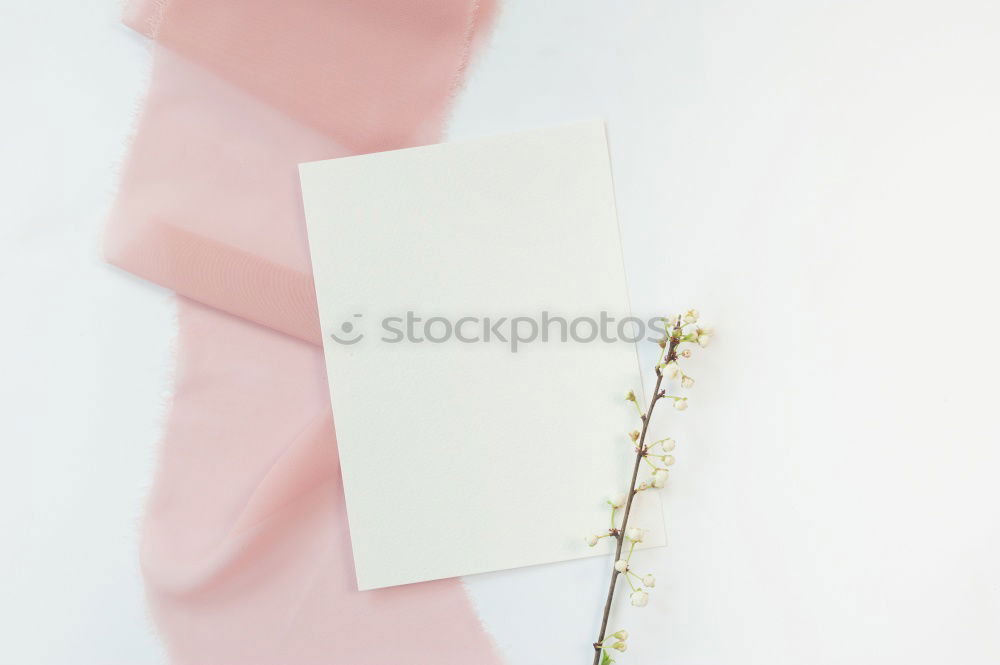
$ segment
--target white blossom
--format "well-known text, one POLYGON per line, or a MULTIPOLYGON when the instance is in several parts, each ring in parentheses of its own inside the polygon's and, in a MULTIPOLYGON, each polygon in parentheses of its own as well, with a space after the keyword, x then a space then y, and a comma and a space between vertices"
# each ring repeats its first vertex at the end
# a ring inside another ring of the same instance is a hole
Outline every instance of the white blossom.
MULTIPOLYGON (((620 554, 626 538, 631 542, 626 558, 613 561, 615 581, 618 575, 624 575, 631 589, 630 604, 636 607, 646 607, 649 601, 649 592, 657 585, 654 574, 637 575, 631 570, 628 561, 636 545, 643 542, 646 530, 640 527, 625 527, 624 517, 622 527, 618 527, 615 518, 617 511, 631 502, 638 492, 652 488, 663 488, 670 477, 670 468, 675 462, 675 457, 670 453, 675 450, 676 442, 668 437, 650 445, 643 442, 652 412, 644 413, 633 390, 625 393, 625 400, 635 403, 642 423, 642 430, 633 430, 627 433, 633 444, 637 468, 644 457, 652 469, 651 475, 640 481, 634 477, 628 492, 613 492, 605 499, 611 507, 611 529, 606 533, 600 532, 584 537, 588 546, 595 547, 602 538, 612 537, 620 554)), ((655 366, 657 374, 657 392, 650 404, 654 405, 662 398, 671 400, 676 411, 685 411, 688 407, 688 397, 668 394, 666 387, 660 390, 660 378, 678 382, 679 388, 690 389, 696 384, 695 379, 685 374, 679 364, 679 359, 692 357, 693 342, 705 348, 711 343, 714 332, 699 323, 699 312, 692 309, 680 315, 663 318, 667 324, 662 338, 657 341, 662 350, 655 366), (686 348, 676 348, 683 343, 686 348)), ((626 651, 627 630, 620 630, 595 644, 605 660, 612 660, 608 650, 626 651)), ((615 590, 613 584, 608 596, 613 597, 615 590)))
POLYGON ((660 488, 664 487, 669 477, 669 472, 665 469, 659 469, 654 472, 653 479, 653 487, 660 488))

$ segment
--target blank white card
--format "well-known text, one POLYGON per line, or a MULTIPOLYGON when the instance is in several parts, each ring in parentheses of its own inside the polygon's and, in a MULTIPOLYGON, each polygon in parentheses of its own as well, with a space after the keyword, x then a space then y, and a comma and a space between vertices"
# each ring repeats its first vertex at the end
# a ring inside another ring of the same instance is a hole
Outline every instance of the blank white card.
MULTIPOLYGON (((590 341, 589 318, 628 316, 627 294, 605 131, 598 121, 503 136, 301 164, 301 180, 358 586, 367 589, 578 558, 608 551, 609 539, 593 550, 584 544, 584 535, 608 529, 610 512, 602 497, 626 489, 632 454, 626 433, 637 425, 635 412, 622 396, 640 384, 634 343, 590 341)), ((639 502, 633 524, 648 528, 647 545, 664 544, 660 502, 654 494, 639 502)))

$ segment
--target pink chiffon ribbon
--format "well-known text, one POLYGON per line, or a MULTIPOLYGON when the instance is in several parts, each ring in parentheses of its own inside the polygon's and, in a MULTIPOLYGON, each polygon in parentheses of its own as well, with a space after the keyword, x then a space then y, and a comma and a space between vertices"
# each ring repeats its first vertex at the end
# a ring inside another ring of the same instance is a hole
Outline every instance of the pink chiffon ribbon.
POLYGON ((429 143, 439 138, 448 108, 476 42, 488 30, 493 4, 464 0, 146 0, 127 5, 125 22, 155 42, 153 77, 108 227, 106 253, 110 262, 179 293, 179 338, 174 396, 143 529, 141 558, 151 610, 173 663, 184 665, 326 664, 373 665, 416 663, 493 665, 502 662, 458 579, 357 592, 324 370, 296 168, 298 162, 429 143))

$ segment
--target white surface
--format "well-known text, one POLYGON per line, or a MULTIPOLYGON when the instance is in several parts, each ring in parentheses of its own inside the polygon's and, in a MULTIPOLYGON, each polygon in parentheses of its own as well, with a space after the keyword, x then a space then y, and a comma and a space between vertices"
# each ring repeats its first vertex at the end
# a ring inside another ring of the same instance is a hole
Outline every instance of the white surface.
MULTIPOLYGON (((657 589, 646 609, 620 608, 613 625, 631 629, 630 650, 619 662, 733 665, 997 663, 1000 616, 997 463, 995 311, 998 135, 1000 7, 988 1, 756 2, 508 2, 496 35, 455 110, 453 137, 484 135, 607 115, 633 307, 698 305, 720 332, 717 345, 690 363, 699 385, 678 433, 678 463, 664 498, 671 545, 639 559, 658 573, 657 589)), ((162 293, 99 265, 96 240, 146 62, 142 47, 114 22, 115 6, 6 2, 0 27, 5 103, 3 229, 4 377, 2 549, 1 660, 32 665, 158 663, 162 658, 144 616, 135 558, 135 522, 150 478, 161 389, 168 385, 171 306, 162 293)), ((480 611, 514 664, 579 662, 595 630, 606 565, 594 559, 467 578, 480 611)))
MULTIPOLYGON (((639 382, 635 345, 624 342, 529 341, 529 321, 541 328, 542 311, 570 322, 581 316, 596 322, 603 311, 618 322, 630 316, 604 124, 597 120, 514 134, 302 164, 300 173, 358 586, 368 589, 593 556, 580 535, 607 529, 609 511, 600 494, 626 490, 632 450, 626 434, 639 420, 621 395, 639 382), (462 327, 465 344, 450 333, 463 317, 476 317, 462 327), (409 313, 427 326, 402 323, 409 313), (387 377, 395 390, 386 395, 387 377)), ((665 545, 659 502, 644 502, 632 523, 650 530, 645 545, 665 545)), ((584 322, 577 337, 599 334, 584 322)), ((610 552, 611 539, 601 541, 599 552, 610 552)))
POLYGON ((107 267, 100 258, 100 232, 118 177, 117 171, 150 61, 143 43, 117 24, 117 3, 38 3, 5 1, 0 12, 0 78, 3 82, 0 223, 0 293, 4 309, 0 358, 3 413, 0 436, 4 452, 0 479, 0 662, 28 665, 139 665, 165 662, 145 610, 137 556, 138 523, 152 472, 171 366, 170 342, 175 329, 173 305, 167 293, 107 267))

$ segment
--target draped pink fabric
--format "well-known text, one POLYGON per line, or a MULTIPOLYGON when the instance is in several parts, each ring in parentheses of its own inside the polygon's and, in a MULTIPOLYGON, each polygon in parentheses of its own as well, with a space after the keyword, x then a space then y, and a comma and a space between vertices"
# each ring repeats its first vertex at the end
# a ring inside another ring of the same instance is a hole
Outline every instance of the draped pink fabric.
POLYGON ((296 172, 298 162, 436 141, 475 41, 486 32, 493 5, 465 0, 149 0, 127 5, 125 23, 156 41, 153 77, 109 225, 105 252, 112 263, 179 292, 180 326, 175 390, 156 479, 143 527, 142 562, 150 605, 173 663, 185 665, 461 663, 494 664, 501 661, 457 579, 365 592, 357 592, 319 340, 319 331, 296 172))

